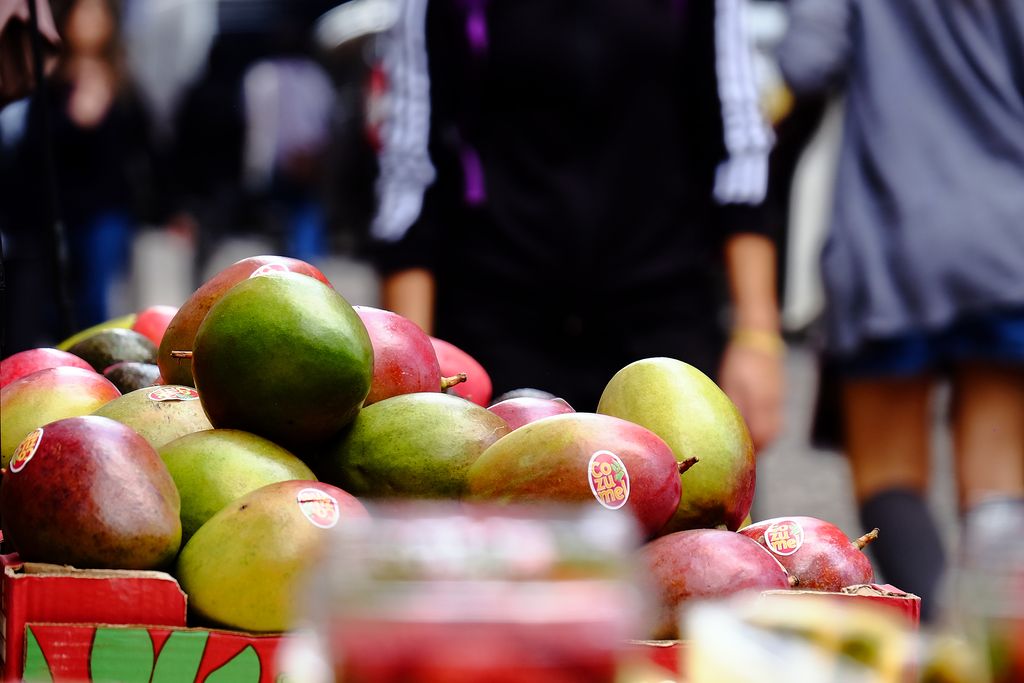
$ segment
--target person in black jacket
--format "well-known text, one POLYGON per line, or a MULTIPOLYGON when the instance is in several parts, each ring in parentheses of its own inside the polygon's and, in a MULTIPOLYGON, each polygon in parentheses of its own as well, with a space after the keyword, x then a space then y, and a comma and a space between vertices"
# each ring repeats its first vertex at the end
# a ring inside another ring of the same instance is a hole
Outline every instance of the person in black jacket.
POLYGON ((589 2, 406 0, 400 20, 385 42, 383 67, 389 78, 391 117, 384 123, 378 214, 371 229, 376 262, 384 277, 384 305, 474 355, 490 373, 497 394, 520 387, 541 388, 564 398, 578 410, 594 411, 603 386, 620 367, 643 357, 670 356, 689 362, 717 380, 739 406, 759 447, 769 442, 779 431, 782 375, 781 342, 775 292, 774 247, 760 213, 772 136, 759 114, 740 0, 692 3, 603 0, 589 2))

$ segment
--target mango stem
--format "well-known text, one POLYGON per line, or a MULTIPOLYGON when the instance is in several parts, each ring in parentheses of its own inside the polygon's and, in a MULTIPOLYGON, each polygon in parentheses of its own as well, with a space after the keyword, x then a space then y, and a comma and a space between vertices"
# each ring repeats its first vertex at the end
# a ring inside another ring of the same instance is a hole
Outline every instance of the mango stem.
POLYGON ((678 470, 679 474, 683 474, 699 461, 699 460, 696 456, 692 456, 678 463, 678 470))
POLYGON ((799 586, 800 582, 797 576, 791 574, 787 576, 787 581, 791 589, 799 586))
POLYGON ((453 376, 441 378, 441 391, 443 392, 451 387, 464 382, 467 381, 467 377, 466 373, 459 373, 453 376))
POLYGON ((854 541, 853 544, 858 550, 861 550, 877 538, 879 533, 879 528, 874 528, 873 530, 865 534, 854 541))

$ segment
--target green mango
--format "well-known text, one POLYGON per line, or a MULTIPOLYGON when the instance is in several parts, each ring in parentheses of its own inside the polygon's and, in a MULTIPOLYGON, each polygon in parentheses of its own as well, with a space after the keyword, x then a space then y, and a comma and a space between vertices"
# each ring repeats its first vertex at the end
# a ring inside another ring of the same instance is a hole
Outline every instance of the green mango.
POLYGON ((114 419, 134 429, 156 449, 184 435, 199 431, 213 429, 198 399, 198 393, 194 388, 176 385, 166 386, 151 386, 132 391, 106 403, 94 410, 92 414, 114 419))
POLYGON ((69 352, 85 360, 98 372, 102 372, 112 365, 126 361, 155 364, 157 349, 151 340, 134 330, 117 328, 98 331, 77 342, 68 349, 69 352))
POLYGON ((174 574, 189 597, 189 612, 198 618, 234 629, 257 632, 283 632, 293 627, 298 599, 310 567, 318 562, 336 526, 357 523, 368 516, 366 509, 356 498, 335 487, 316 481, 288 480, 263 486, 240 497, 206 521, 181 549, 174 574))
POLYGON ((719 525, 734 531, 740 528, 752 505, 755 489, 756 466, 754 449, 747 426, 734 403, 711 379, 698 369, 680 360, 661 357, 639 360, 619 370, 605 386, 596 412, 621 418, 643 426, 660 436, 671 448, 679 462, 695 456, 699 462, 682 480, 682 494, 678 509, 660 533, 697 528, 713 528, 719 525))
POLYGON ((184 435, 158 448, 158 452, 172 476, 181 496, 182 543, 187 541, 203 523, 237 498, 270 483, 288 480, 314 480, 314 474, 299 458, 283 448, 261 437, 240 430, 220 429, 209 429, 184 435))
POLYGON ((111 319, 79 331, 55 345, 57 349, 67 351, 77 343, 89 337, 102 330, 112 329, 131 328, 137 318, 137 313, 131 313, 126 315, 117 317, 111 319))
POLYGON ((373 368, 373 350, 366 328, 349 303, 335 289, 312 277, 290 272, 271 272, 243 280, 232 287, 211 307, 196 334, 191 370, 203 407, 215 428, 232 428, 258 434, 293 451, 331 441, 355 416, 369 392, 373 368))
POLYGON ((376 498, 408 497, 417 498, 459 498, 466 492, 466 472, 481 453, 510 430, 501 417, 461 397, 436 392, 422 392, 395 396, 369 406, 360 411, 350 428, 323 461, 322 479, 341 487, 354 495, 376 498))

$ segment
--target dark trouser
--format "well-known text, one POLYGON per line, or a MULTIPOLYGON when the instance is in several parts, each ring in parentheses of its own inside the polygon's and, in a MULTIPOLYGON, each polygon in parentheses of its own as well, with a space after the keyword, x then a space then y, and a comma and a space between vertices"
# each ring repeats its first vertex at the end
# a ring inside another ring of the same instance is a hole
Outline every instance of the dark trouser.
POLYGON ((685 361, 715 378, 725 339, 718 323, 717 300, 709 289, 661 291, 656 299, 651 296, 634 298, 593 295, 576 306, 560 301, 557 293, 527 292, 520 287, 442 285, 438 293, 436 336, 455 344, 478 360, 492 378, 495 397, 509 390, 524 388, 542 389, 565 399, 579 412, 594 412, 605 385, 617 371, 632 361, 663 355, 685 361))
POLYGON ((70 256, 73 280, 72 294, 75 305, 75 323, 79 330, 105 321, 112 317, 109 299, 113 286, 119 277, 127 271, 129 267, 132 235, 132 225, 127 215, 116 210, 99 215, 81 225, 70 226, 70 256))

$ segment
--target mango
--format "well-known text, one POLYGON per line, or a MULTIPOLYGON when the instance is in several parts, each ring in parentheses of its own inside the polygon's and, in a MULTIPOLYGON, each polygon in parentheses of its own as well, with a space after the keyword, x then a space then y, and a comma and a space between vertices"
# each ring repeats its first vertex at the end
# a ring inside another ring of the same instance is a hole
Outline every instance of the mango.
POLYGON ((283 632, 294 626, 295 608, 308 568, 314 565, 336 524, 349 524, 368 515, 366 508, 356 499, 341 489, 316 481, 283 481, 264 486, 241 497, 209 519, 182 548, 174 573, 188 596, 190 612, 213 623, 236 629, 258 632, 283 632))
POLYGON ((739 529, 739 533, 754 540, 771 552, 790 574, 796 578, 800 589, 839 592, 845 587, 875 582, 873 567, 863 549, 877 537, 879 532, 877 528, 854 540, 849 539, 839 527, 828 521, 808 516, 794 516, 768 519, 739 529))
POLYGON ((589 413, 571 413, 547 417, 521 426, 493 444, 472 464, 467 475, 470 499, 507 503, 583 503, 634 516, 646 535, 650 536, 664 525, 678 507, 681 485, 678 465, 669 446, 656 435, 643 427, 614 417, 589 413))
POLYGON ((700 370, 680 360, 661 357, 640 360, 625 366, 614 375, 604 389, 597 409, 598 413, 615 416, 643 426, 660 436, 671 448, 679 462, 696 456, 701 464, 687 474, 678 509, 661 533, 694 528, 712 528, 722 525, 734 531, 740 528, 752 505, 755 489, 755 454, 748 429, 739 411, 726 394, 700 370))
POLYGON ((111 329, 129 329, 133 326, 137 319, 137 313, 131 313, 125 315, 116 317, 81 330, 66 338, 56 345, 56 349, 67 351, 74 345, 80 341, 102 330, 111 329))
POLYGON ((323 463, 322 479, 338 485, 357 496, 378 497, 458 498, 466 491, 466 475, 470 466, 484 450, 508 433, 508 427, 502 418, 463 398, 441 393, 423 392, 394 396, 364 408, 323 463))
POLYGON ((148 569, 161 568, 173 561, 181 542, 178 492, 171 477, 155 450, 131 428, 105 417, 81 416, 56 420, 34 431, 20 444, 0 485, 0 512, 5 540, 10 541, 23 560, 71 565, 84 568, 148 569))
POLYGON ((363 404, 368 405, 401 394, 441 390, 442 378, 437 356, 428 336, 416 323, 394 312, 366 306, 353 306, 366 328, 373 348, 373 377, 369 394, 363 404))
POLYGON ((168 442, 190 433, 212 428, 199 400, 198 392, 192 387, 173 385, 169 386, 153 386, 135 390, 108 402, 96 410, 92 414, 114 419, 134 429, 154 447, 158 449, 168 442))
POLYGON ((98 372, 102 372, 110 366, 118 362, 129 361, 147 363, 156 363, 157 348, 150 339, 132 329, 113 328, 99 331, 81 340, 69 348, 69 352, 84 359, 98 372))
POLYGON ((373 352, 367 330, 349 303, 333 289, 314 278, 294 273, 277 271, 244 280, 233 287, 212 307, 196 334, 192 370, 202 405, 214 427, 239 429, 263 436, 291 450, 314 446, 335 437, 355 416, 369 392, 373 365, 373 352))
POLYGON ((181 515, 183 543, 187 541, 208 519, 239 497, 265 485, 285 480, 314 480, 313 472, 297 457, 283 448, 259 436, 238 430, 222 429, 209 429, 184 435, 159 447, 158 452, 175 482, 181 498, 181 515))
POLYGON ((434 348, 439 363, 441 374, 447 377, 463 374, 467 377, 466 381, 454 385, 446 391, 464 398, 484 407, 490 405, 493 389, 492 381, 489 375, 482 365, 472 356, 450 342, 430 336, 430 341, 434 348))
POLYGON ((64 366, 77 367, 88 370, 92 370, 92 366, 78 356, 54 348, 40 347, 18 352, 0 360, 0 389, 12 382, 40 370, 64 366))
POLYGON ((681 637, 678 628, 681 613, 692 600, 719 600, 741 592, 788 589, 793 582, 786 570, 768 551, 747 537, 733 531, 714 529, 694 529, 667 534, 648 543, 639 550, 638 558, 654 597, 658 612, 649 637, 653 639, 675 639, 681 637))
MULTIPOLYGON (((233 286, 258 272, 273 270, 296 272, 313 277, 329 286, 330 282, 319 269, 301 260, 275 255, 262 255, 244 258, 224 268, 200 286, 176 312, 162 332, 159 345, 157 362, 166 383, 194 386, 192 366, 190 359, 172 356, 172 351, 193 351, 196 332, 211 308, 233 286)), ((134 320, 125 327, 132 326, 134 320)))
POLYGON ((107 379, 95 371, 73 367, 64 366, 41 370, 19 379, 0 389, 0 452, 3 466, 6 467, 19 443, 32 431, 50 422, 67 417, 86 415, 121 395, 115 386, 107 379))
POLYGON ((107 367, 102 373, 109 380, 124 394, 140 389, 161 384, 158 366, 154 363, 143 363, 131 361, 122 361, 107 367))

